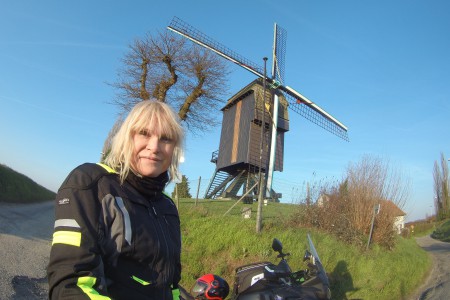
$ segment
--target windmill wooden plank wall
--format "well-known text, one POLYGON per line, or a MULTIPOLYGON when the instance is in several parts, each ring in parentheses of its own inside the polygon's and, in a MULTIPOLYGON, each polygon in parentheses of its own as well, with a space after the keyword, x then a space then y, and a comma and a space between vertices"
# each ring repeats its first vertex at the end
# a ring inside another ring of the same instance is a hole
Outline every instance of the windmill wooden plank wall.
MULTIPOLYGON (((243 184, 242 177, 243 171, 247 177, 253 177, 259 172, 260 164, 263 174, 266 170, 266 168, 269 158, 269 143, 271 123, 271 113, 272 93, 278 92, 267 87, 266 94, 265 125, 267 129, 264 134, 264 144, 262 156, 262 162, 260 162, 262 112, 264 92, 262 80, 257 79, 241 90, 228 100, 223 110, 223 117, 219 151, 216 163, 216 169, 206 193, 205 198, 215 198, 219 196, 236 197, 237 195, 231 194, 221 182, 217 182, 216 177, 219 173, 225 172, 229 175, 239 177, 243 184), (224 187, 213 194, 214 186, 220 186, 224 187)), ((284 133, 289 130, 289 124, 287 108, 287 102, 283 96, 279 94, 280 99, 276 149, 276 155, 274 171, 283 171, 284 141, 284 133)), ((233 180, 228 176, 228 186, 233 186, 233 180)), ((236 191, 235 185, 232 191, 236 191)))

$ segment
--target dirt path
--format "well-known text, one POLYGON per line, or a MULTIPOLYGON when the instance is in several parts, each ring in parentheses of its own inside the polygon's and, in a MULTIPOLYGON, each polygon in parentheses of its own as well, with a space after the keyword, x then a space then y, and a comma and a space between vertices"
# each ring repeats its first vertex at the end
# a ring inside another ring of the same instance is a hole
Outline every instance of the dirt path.
POLYGON ((24 299, 28 300, 39 299, 47 299, 48 293, 46 274, 46 269, 50 252, 51 236, 53 229, 54 218, 53 207, 53 201, 35 204, 10 204, 0 203, 0 299, 5 300, 14 299, 12 300, 24 299))
POLYGON ((417 243, 432 256, 434 264, 433 263, 433 268, 426 282, 419 288, 417 294, 410 300, 433 300, 450 299, 450 243, 441 242, 437 240, 433 239, 429 236, 416 238, 417 243))

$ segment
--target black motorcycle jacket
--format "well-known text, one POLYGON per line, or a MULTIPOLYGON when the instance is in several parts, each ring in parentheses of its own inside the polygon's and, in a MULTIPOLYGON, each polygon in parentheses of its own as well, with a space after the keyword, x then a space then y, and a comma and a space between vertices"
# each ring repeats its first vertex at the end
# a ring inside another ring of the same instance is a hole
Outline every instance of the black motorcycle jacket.
POLYGON ((168 180, 168 174, 164 173, 155 178, 141 178, 131 172, 121 186, 118 174, 105 165, 87 163, 75 168, 67 177, 58 192, 55 205, 55 225, 48 269, 49 299, 134 299, 159 300, 172 299, 172 288, 176 288, 180 279, 181 269, 180 257, 181 249, 181 237, 179 215, 176 207, 172 200, 162 192, 168 180))

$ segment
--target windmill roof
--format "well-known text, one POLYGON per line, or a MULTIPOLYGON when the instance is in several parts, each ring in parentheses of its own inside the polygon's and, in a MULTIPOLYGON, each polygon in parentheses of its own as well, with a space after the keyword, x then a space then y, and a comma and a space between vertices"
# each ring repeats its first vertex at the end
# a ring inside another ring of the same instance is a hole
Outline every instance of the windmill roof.
MULTIPOLYGON (((228 100, 226 104, 221 110, 223 111, 234 105, 236 103, 244 98, 251 93, 255 92, 257 90, 262 90, 263 88, 263 80, 260 78, 254 80, 247 85, 236 93, 228 100)), ((267 89, 273 91, 277 91, 282 98, 285 98, 284 97, 281 92, 278 92, 279 91, 273 89, 269 86, 266 86, 267 89)))
POLYGON ((256 85, 261 86, 262 86, 261 80, 260 79, 256 79, 240 90, 236 93, 228 100, 226 104, 221 110, 225 110, 247 96, 250 93, 254 92, 255 87, 256 85))

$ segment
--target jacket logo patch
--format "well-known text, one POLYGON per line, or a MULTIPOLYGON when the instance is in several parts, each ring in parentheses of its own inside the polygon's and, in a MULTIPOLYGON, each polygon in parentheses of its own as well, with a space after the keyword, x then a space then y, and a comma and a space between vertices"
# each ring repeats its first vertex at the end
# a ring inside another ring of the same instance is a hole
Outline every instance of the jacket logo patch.
POLYGON ((63 198, 65 199, 58 200, 58 204, 61 205, 69 204, 70 200, 67 198, 63 198))

